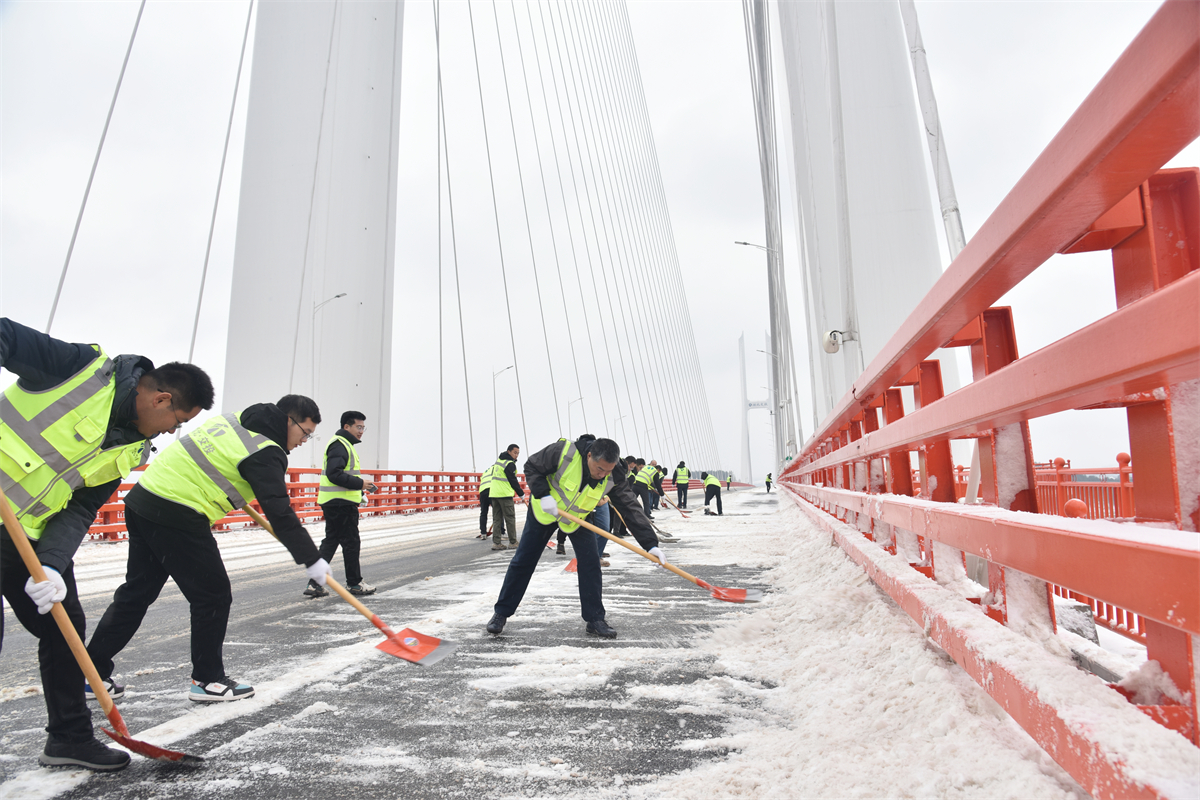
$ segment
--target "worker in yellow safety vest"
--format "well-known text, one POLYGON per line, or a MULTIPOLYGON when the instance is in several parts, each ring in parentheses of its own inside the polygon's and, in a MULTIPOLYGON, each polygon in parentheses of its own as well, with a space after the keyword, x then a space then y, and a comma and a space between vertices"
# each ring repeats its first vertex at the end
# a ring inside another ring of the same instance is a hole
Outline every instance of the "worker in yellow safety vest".
POLYGON ((642 547, 665 563, 665 558, 654 532, 625 481, 625 466, 619 463, 619 446, 612 440, 584 435, 574 442, 561 439, 537 452, 525 462, 524 472, 532 498, 517 551, 509 563, 502 588, 486 630, 493 634, 501 633, 508 617, 515 614, 547 543, 557 530, 563 530, 570 537, 577 561, 580 603, 587 634, 614 639, 617 634, 607 623, 602 598, 602 572, 594 533, 558 515, 561 509, 581 519, 592 513, 604 497, 623 515, 629 528, 642 547))
MULTIPOLYGON (((331 562, 338 548, 342 548, 346 588, 352 595, 363 596, 374 594, 377 589, 363 581, 360 559, 361 542, 359 532, 359 505, 363 502, 364 492, 375 494, 379 489, 373 482, 362 477, 355 445, 359 444, 366 428, 364 413, 356 411, 345 411, 341 417, 341 427, 326 444, 322 471, 319 478, 318 501, 325 523, 325 536, 318 550, 321 559, 331 562)), ((315 598, 327 596, 329 590, 311 578, 302 594, 315 598)))
POLYGON ((190 433, 164 449, 124 499, 129 541, 126 577, 93 634, 87 648, 101 676, 110 680, 115 667, 113 659, 135 635, 146 612, 171 577, 190 605, 192 674, 186 698, 203 703, 236 701, 254 696, 254 688, 231 678, 226 671, 222 651, 232 600, 231 585, 211 528, 232 511, 256 499, 279 541, 286 547, 297 564, 304 564, 308 578, 323 586, 331 570, 293 510, 287 484, 288 453, 313 436, 321 415, 315 402, 306 396, 288 395, 273 404, 254 404, 240 412, 207 418, 190 433))
POLYGON ((518 543, 516 529, 514 496, 523 497, 524 493, 517 478, 516 467, 516 459, 521 451, 517 444, 510 444, 506 451, 499 454, 497 462, 493 465, 490 485, 490 500, 493 510, 493 543, 492 550, 503 550, 507 549, 503 542, 506 530, 510 547, 515 547, 518 543))
POLYGON ((495 469, 495 463, 480 475, 478 498, 480 505, 480 533, 477 538, 484 540, 489 539, 487 520, 491 506, 490 499, 490 485, 495 469))
POLYGON ((656 474, 655 469, 646 463, 644 458, 636 459, 637 468, 634 480, 634 490, 642 501, 644 513, 648 519, 653 520, 651 494, 655 492, 654 481, 656 474))
POLYGON ((766 488, 767 493, 770 493, 772 484, 772 473, 768 473, 765 480, 766 488))
POLYGON ((38 762, 44 765, 73 765, 95 770, 118 770, 129 764, 129 753, 108 748, 95 738, 82 673, 56 622, 48 613, 60 602, 81 638, 85 629, 85 616, 77 594, 72 558, 100 509, 132 470, 145 463, 151 451, 150 438, 172 431, 214 404, 211 379, 195 365, 172 362, 157 368, 143 355, 108 356, 98 345, 64 342, 5 318, 0 318, 0 366, 17 377, 0 398, 0 484, 48 579, 35 584, 9 533, 0 533, 0 590, 17 619, 38 640, 43 693, 48 715, 47 742, 38 762))
POLYGON ((706 515, 713 514, 709 508, 710 501, 715 497, 717 506, 717 515, 723 515, 720 480, 714 475, 703 471, 702 478, 704 482, 705 492, 704 510, 706 515))
POLYGON ((687 498, 690 476, 690 472, 686 466, 684 461, 680 461, 674 473, 674 478, 677 495, 677 504, 679 508, 686 509, 687 505, 687 498))

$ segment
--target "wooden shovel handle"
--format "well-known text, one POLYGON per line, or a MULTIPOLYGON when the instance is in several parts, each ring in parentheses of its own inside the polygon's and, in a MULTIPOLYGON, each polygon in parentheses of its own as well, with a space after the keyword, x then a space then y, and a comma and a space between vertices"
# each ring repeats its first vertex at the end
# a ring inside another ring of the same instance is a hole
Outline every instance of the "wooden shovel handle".
POLYGON ((627 543, 623 539, 603 530, 598 527, 576 517, 568 512, 559 509, 558 515, 572 522, 582 526, 636 553, 656 564, 658 564, 697 585, 702 585, 701 581, 670 563, 661 561, 638 546, 627 543))
MULTIPOLYGON (((347 602, 353 606, 357 611, 378 627, 376 622, 379 618, 360 602, 352 594, 329 575, 326 579, 326 583, 347 602)), ((263 528, 278 540, 270 523, 248 504, 242 508, 259 526, 263 528)))
MULTIPOLYGON (((106 715, 120 734, 129 737, 129 733, 114 705, 78 633, 60 602, 54 602, 51 613, 106 715)), ((44 582, 48 579, 19 521, 13 511, 5 494, 0 489, 0 517, 35 583, 44 582)))

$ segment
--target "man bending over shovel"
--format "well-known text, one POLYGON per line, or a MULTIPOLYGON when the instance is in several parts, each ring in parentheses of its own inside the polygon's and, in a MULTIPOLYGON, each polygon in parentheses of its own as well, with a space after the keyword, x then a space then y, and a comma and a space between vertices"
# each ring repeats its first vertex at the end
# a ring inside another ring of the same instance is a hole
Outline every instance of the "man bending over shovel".
POLYGON ((222 651, 232 600, 231 585, 211 528, 229 512, 257 498, 276 535, 298 564, 305 564, 307 576, 323 587, 331 570, 292 509, 286 485, 287 453, 311 437, 321 419, 316 402, 304 396, 287 395, 274 404, 255 404, 238 413, 208 418, 194 431, 167 447, 150 465, 139 482, 125 498, 129 544, 127 574, 91 638, 88 650, 100 675, 108 681, 114 669, 113 657, 133 638, 148 608, 157 598, 168 577, 173 578, 190 605, 192 678, 187 697, 194 702, 227 702, 253 697, 255 689, 226 675, 222 651))
POLYGON ((558 516, 556 511, 564 510, 582 519, 591 513, 605 495, 624 518, 628 527, 642 547, 665 563, 666 559, 658 545, 658 540, 626 480, 626 468, 619 460, 619 446, 612 440, 584 435, 573 443, 562 439, 535 453, 525 462, 524 473, 533 498, 522 537, 510 562, 493 616, 485 628, 492 634, 501 634, 508 617, 514 614, 550 537, 560 529, 571 538, 577 560, 580 603, 587 634, 616 639, 617 632, 606 622, 602 596, 602 575, 594 533, 558 516))
MULTIPOLYGON (((18 521, 31 541, 48 580, 35 584, 8 531, 0 532, 0 589, 20 623, 37 639, 43 693, 48 714, 48 739, 38 762, 48 766, 76 766, 105 771, 123 769, 130 761, 128 753, 107 747, 95 738, 81 669, 50 612, 59 602, 81 636, 86 622, 78 596, 73 570, 74 555, 101 506, 113 495, 122 479, 148 458, 151 438, 173 430, 212 406, 214 393, 210 378, 194 364, 169 363, 157 368, 142 355, 108 356, 98 345, 64 342, 5 318, 0 320, 0 365, 19 379, 5 390, 0 405, 0 483, 18 521)), ((3 632, 3 616, 0 612, 0 637, 3 632)))

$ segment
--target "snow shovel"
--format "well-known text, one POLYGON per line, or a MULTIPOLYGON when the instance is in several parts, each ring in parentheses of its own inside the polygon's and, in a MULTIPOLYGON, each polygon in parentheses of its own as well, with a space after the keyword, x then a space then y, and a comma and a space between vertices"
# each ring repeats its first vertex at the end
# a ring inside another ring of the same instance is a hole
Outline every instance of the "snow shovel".
POLYGON ((749 590, 715 587, 689 574, 670 563, 662 562, 639 547, 628 543, 616 536, 580 519, 565 511, 559 509, 558 514, 569 521, 582 526, 628 549, 692 582, 701 588, 710 591, 713 598, 733 603, 758 602, 762 600, 762 591, 753 589, 749 590))
POLYGON ((684 510, 680 508, 669 500, 664 493, 661 497, 664 502, 671 507, 678 511, 685 519, 689 519, 690 512, 684 510))
MULTIPOLYGON (((457 644, 405 628, 399 632, 394 631, 329 575, 325 582, 384 634, 387 638, 375 647, 381 651, 405 660, 425 666, 431 665, 452 654, 457 648, 457 644)), ((241 507, 256 523, 274 536, 273 528, 267 520, 250 506, 241 507)))
MULTIPOLYGON (((105 734, 130 751, 151 759, 178 763, 197 764, 203 762, 205 758, 166 749, 133 739, 121 715, 115 706, 82 641, 61 603, 54 602, 51 613, 114 730, 101 727, 105 734)), ((45 582, 47 577, 20 523, 17 519, 4 493, 0 489, 0 518, 17 548, 34 582, 45 582)))

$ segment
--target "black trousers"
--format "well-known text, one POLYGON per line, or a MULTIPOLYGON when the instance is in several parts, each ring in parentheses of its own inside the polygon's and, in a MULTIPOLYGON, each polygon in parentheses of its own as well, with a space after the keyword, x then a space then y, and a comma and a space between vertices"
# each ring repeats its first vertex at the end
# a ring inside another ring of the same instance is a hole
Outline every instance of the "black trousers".
POLYGON ((772 483, 771 481, 767 481, 765 485, 766 485, 766 492, 770 494, 772 483))
POLYGON ((478 497, 480 505, 480 531, 482 535, 487 535, 487 527, 488 513, 491 507, 490 496, 490 490, 486 489, 479 493, 478 497))
MULTIPOLYGON (((38 614, 36 606, 23 589, 30 575, 7 532, 3 530, 0 534, 0 590, 17 619, 39 641, 38 656, 43 691, 48 717, 47 732, 51 741, 62 743, 86 742, 93 738, 92 715, 85 702, 83 674, 51 613, 38 614)), ((62 605, 81 639, 86 635, 85 617, 78 596, 72 567, 61 575, 68 590, 62 605)), ((0 639, 3 633, 2 613, 0 613, 0 639)))
POLYGON ((677 505, 681 508, 686 508, 689 484, 685 481, 679 481, 676 483, 677 497, 677 505))
POLYGON ((319 556, 330 563, 339 546, 341 547, 345 569, 345 581, 348 586, 355 586, 362 582, 360 559, 361 542, 359 531, 359 507, 348 502, 331 502, 321 506, 325 522, 325 537, 319 547, 319 556))
POLYGON ((226 676, 222 653, 232 599, 231 585, 213 534, 173 528, 144 518, 126 508, 126 523, 129 533, 129 550, 125 583, 117 589, 112 603, 104 613, 87 648, 101 677, 110 678, 114 670, 114 658, 130 641, 138 629, 149 607, 157 598, 168 577, 172 578, 190 605, 192 678, 202 683, 218 681, 226 676))
POLYGON ((720 486, 709 485, 705 487, 705 506, 709 505, 711 499, 715 497, 717 505, 717 514, 723 514, 723 511, 720 486))
MULTIPOLYGON (((509 563, 499 597, 494 607, 495 612, 507 618, 514 614, 522 600, 532 576, 549 540, 558 530, 557 523, 549 525, 540 523, 530 510, 526 515, 525 527, 515 554, 509 563)), ((577 561, 578 587, 582 618, 589 622, 606 618, 602 598, 602 577, 595 533, 581 527, 567 534, 571 540, 577 561)))
POLYGON ((649 518, 652 512, 651 501, 650 497, 651 491, 647 485, 639 482, 634 482, 634 488, 642 502, 645 514, 649 518))

